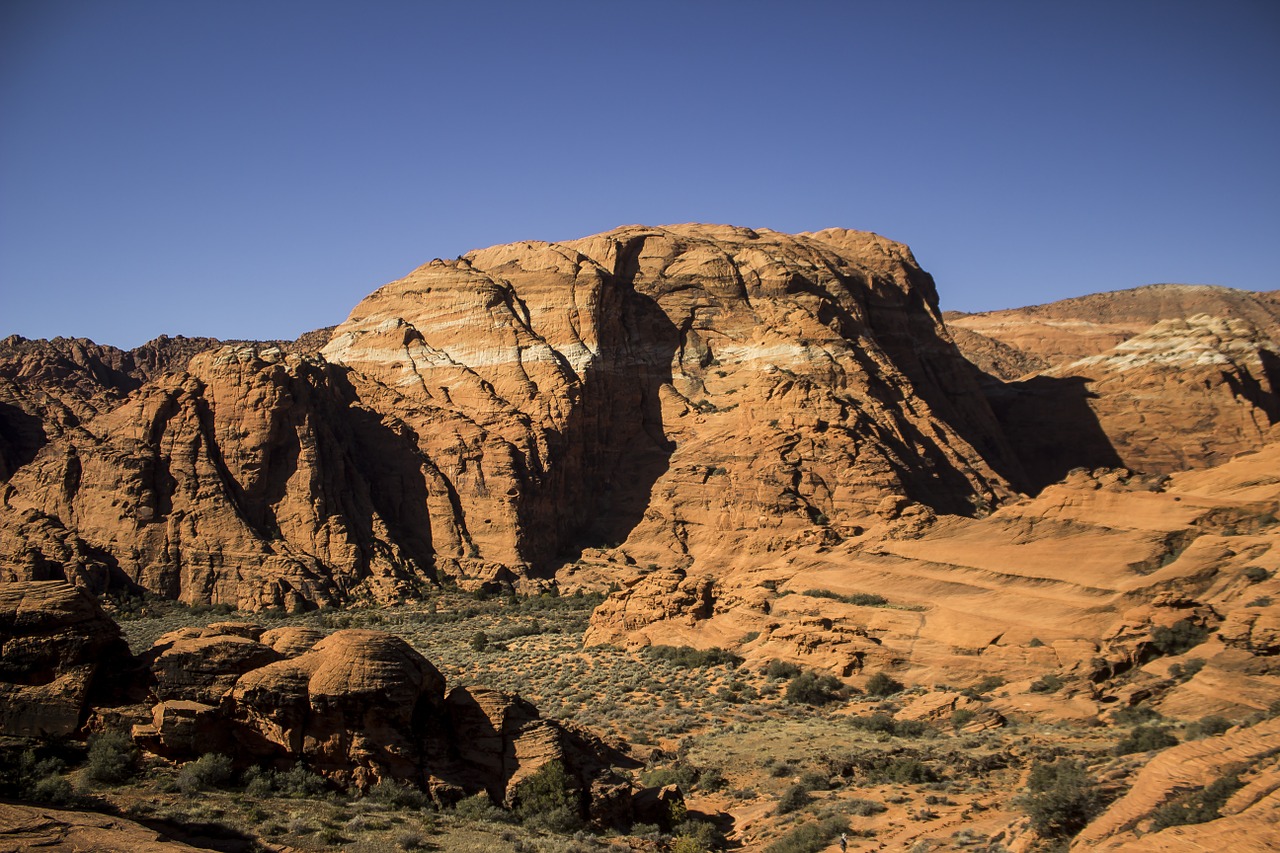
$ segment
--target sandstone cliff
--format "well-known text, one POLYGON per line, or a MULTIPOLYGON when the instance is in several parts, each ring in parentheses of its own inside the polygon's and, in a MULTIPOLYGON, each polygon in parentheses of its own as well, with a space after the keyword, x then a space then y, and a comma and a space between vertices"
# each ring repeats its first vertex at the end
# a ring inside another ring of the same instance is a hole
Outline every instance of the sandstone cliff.
POLYGON ((1021 309, 947 317, 963 353, 988 376, 983 388, 1020 458, 1033 490, 1055 481, 1073 467, 1123 466, 1157 474, 1221 463, 1237 452, 1261 448, 1272 424, 1280 422, 1280 303, 1276 293, 1256 293, 1209 286, 1155 285, 1122 292, 1094 295, 1021 309))
POLYGON ((239 345, 175 360, 128 392, 71 421, 10 478, 0 514, 0 570, 11 579, 64 576, 99 590, 122 581, 182 600, 293 607, 365 597, 390 600, 444 574, 472 583, 545 577, 589 547, 618 563, 727 566, 809 542, 837 542, 863 528, 887 496, 901 496, 948 514, 1007 499, 1019 467, 939 317, 933 283, 903 246, 867 233, 833 230, 803 235, 690 224, 665 228, 631 227, 565 244, 512 244, 431 263, 363 300, 316 356, 239 345))

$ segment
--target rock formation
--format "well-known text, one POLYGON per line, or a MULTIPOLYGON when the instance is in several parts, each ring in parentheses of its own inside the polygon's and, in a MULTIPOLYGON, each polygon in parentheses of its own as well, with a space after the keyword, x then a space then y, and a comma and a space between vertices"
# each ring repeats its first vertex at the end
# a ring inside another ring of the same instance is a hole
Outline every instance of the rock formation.
POLYGON ((553 760, 561 763, 584 792, 590 818, 602 825, 628 822, 633 783, 621 769, 638 765, 585 730, 543 718, 532 704, 514 695, 478 687, 447 689, 437 668, 400 637, 376 631, 343 630, 324 636, 311 629, 283 628, 266 631, 252 623, 228 622, 170 632, 134 661, 116 626, 88 593, 62 582, 29 582, 0 585, 0 734, 26 736, 72 735, 81 730, 91 703, 115 707, 114 716, 128 718, 131 707, 119 704, 142 697, 115 694, 93 679, 99 674, 118 684, 142 665, 149 686, 150 721, 133 726, 134 739, 149 751, 179 760, 195 759, 210 751, 226 753, 242 766, 290 767, 300 762, 342 787, 366 790, 386 778, 424 787, 445 803, 482 791, 508 806, 519 783, 553 760))
POLYGON ((662 228, 631 227, 565 244, 512 244, 429 264, 372 294, 334 331, 318 357, 242 345, 169 360, 119 404, 68 425, 10 478, 0 514, 0 569, 13 579, 62 576, 95 589, 126 582, 183 601, 291 607, 403 596, 443 573, 470 584, 545 577, 589 546, 615 548, 612 559, 686 567, 731 565, 808 542, 836 542, 861 528, 889 494, 953 514, 1008 498, 1019 467, 939 317, 933 284, 904 246, 867 233, 836 230, 800 235, 692 224, 662 228))
POLYGON ((1267 710, 1280 688, 1280 668, 1275 661, 1280 565, 1280 477, 1280 442, 1216 468, 1148 479, 1125 471, 1080 472, 1032 499, 1011 503, 982 518, 905 518, 888 504, 882 522, 843 544, 795 549, 747 569, 711 574, 636 571, 596 610, 586 636, 588 644, 730 646, 752 662, 783 659, 841 676, 856 684, 882 670, 910 683, 968 685, 995 674, 1010 682, 999 710, 1088 718, 1133 700, 1135 686, 1171 715, 1222 714, 1234 720, 1267 710), (1193 658, 1202 666, 1191 678, 1177 680, 1174 668, 1193 658), (1030 687, 1047 674, 1059 679, 1061 689, 1037 692, 1030 687))
POLYGON ((1280 421, 1280 302, 1276 293, 1254 293, 1207 286, 1157 285, 1122 292, 1093 295, 1040 306, 970 315, 949 315, 947 319, 964 354, 988 376, 983 387, 1035 490, 1057 480, 1073 467, 1123 466, 1156 474, 1220 464, 1242 451, 1259 449, 1267 440, 1270 426, 1280 421))
POLYGON ((88 593, 57 581, 19 584, 0 584, 0 735, 63 737, 77 731, 86 718, 91 699, 105 699, 112 691, 111 679, 119 687, 135 667, 119 629, 88 593))
POLYGON ((1275 850, 1280 843, 1280 720, 1272 719, 1248 728, 1238 728, 1216 737, 1185 743, 1162 752, 1143 768, 1126 794, 1096 819, 1074 840, 1073 849, 1117 851, 1165 850, 1170 851, 1194 851, 1210 849, 1249 851, 1275 850), (1151 817, 1180 794, 1201 790, 1230 774, 1240 774, 1240 787, 1221 809, 1221 817, 1202 823, 1171 827, 1152 833, 1151 817))

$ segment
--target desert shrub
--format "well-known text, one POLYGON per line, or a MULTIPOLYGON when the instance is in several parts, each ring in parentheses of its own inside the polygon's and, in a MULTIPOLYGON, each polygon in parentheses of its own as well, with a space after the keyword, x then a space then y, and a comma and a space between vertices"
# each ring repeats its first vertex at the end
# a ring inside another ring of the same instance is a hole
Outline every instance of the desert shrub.
POLYGON ((1263 567, 1254 565, 1244 568, 1241 573, 1244 577, 1252 583, 1262 582, 1270 577, 1270 573, 1263 567))
POLYGON ((719 647, 702 650, 687 646, 675 646, 657 645, 645 648, 644 653, 651 658, 667 661, 678 667, 687 668, 703 668, 723 665, 734 669, 744 661, 741 657, 719 647))
POLYGON ((477 631, 472 637, 470 641, 470 647, 473 651, 482 652, 489 648, 490 640, 486 632, 482 631, 477 631))
POLYGON ((708 820, 694 819, 686 819, 672 828, 673 839, 671 849, 673 853, 680 850, 696 853, 724 848, 726 840, 716 824, 708 820))
POLYGON ((514 796, 516 817, 523 823, 531 827, 561 833, 571 833, 584 827, 581 800, 577 787, 561 762, 552 760, 517 785, 514 796))
POLYGON ((868 680, 865 690, 868 696, 879 697, 887 697, 903 690, 905 685, 882 672, 876 672, 868 680))
POLYGON ((50 773, 36 779, 30 790, 31 799, 37 802, 55 805, 68 805, 75 801, 76 795, 74 788, 66 777, 58 773, 50 773))
POLYGON ((852 815, 863 817, 869 817, 887 811, 887 806, 878 802, 861 798, 853 798, 843 803, 845 809, 852 815))
POLYGON ((479 822, 510 823, 514 819, 511 814, 493 804, 487 794, 480 792, 470 797, 464 798, 456 803, 453 810, 456 817, 466 820, 479 822))
POLYGON ((680 763, 670 766, 648 769, 641 772, 640 777, 643 784, 648 787, 659 788, 674 784, 684 791, 690 790, 697 780, 699 775, 693 767, 680 763))
POLYGON ((396 836, 395 842, 398 848, 402 850, 409 851, 420 850, 429 848, 429 841, 419 833, 413 830, 407 830, 400 833, 396 836))
POLYGON ((1216 819, 1221 816, 1220 809, 1235 792, 1244 786, 1238 773, 1231 773, 1216 780, 1207 787, 1183 794, 1159 807, 1153 814, 1152 832, 1174 826, 1203 823, 1216 819))
POLYGON ((1181 654, 1202 643, 1208 637, 1209 630, 1187 619, 1182 619, 1169 626, 1157 626, 1151 632, 1151 644, 1160 653, 1166 655, 1174 655, 1181 654))
POLYGON ((183 765, 179 771, 176 784, 183 793, 191 794, 201 791, 224 786, 232 777, 232 762, 228 756, 216 753, 207 753, 200 758, 183 765))
POLYGON ((1005 679, 997 676, 986 676, 977 683, 962 692, 969 697, 974 698, 990 692, 1005 684, 1005 679))
POLYGON ((1038 693, 1051 693, 1055 692, 1063 687, 1065 683, 1061 678, 1052 673, 1048 673, 1030 685, 1031 692, 1038 693))
POLYGON ((822 589, 811 589, 803 592, 805 596, 835 600, 850 604, 861 606, 885 606, 889 601, 882 596, 870 593, 854 593, 846 595, 840 594, 830 590, 822 589))
POLYGON ((824 820, 808 823, 797 827, 764 848, 764 853, 817 853, 827 847, 830 841, 849 829, 847 820, 841 817, 833 817, 824 820))
POLYGON ((841 698, 844 685, 832 675, 819 676, 811 671, 804 671, 790 680, 784 697, 788 702, 806 704, 815 706, 827 704, 841 698))
POLYGON ((1022 798, 1022 802, 1036 832, 1048 838, 1064 838, 1076 835, 1101 809, 1102 801, 1097 782, 1082 765, 1073 760, 1064 758, 1050 764, 1041 763, 1033 767, 1029 775, 1026 795, 1022 798))
POLYGON ((1042 640, 1037 637, 1033 637, 1028 643, 1028 647, 1033 648, 1043 647, 1045 644, 1042 640))
POLYGON ((407 783, 392 779, 384 778, 371 788, 365 796, 372 801, 395 808, 420 808, 427 804, 428 798, 421 790, 407 783))
POLYGON ((276 771, 256 767, 252 767, 245 771, 244 778, 247 794, 256 797, 263 797, 275 794, 286 797, 298 798, 319 796, 328 790, 328 784, 324 778, 299 763, 284 771, 276 771))
POLYGON ((846 722, 853 728, 867 731, 880 732, 900 737, 910 738, 923 736, 933 731, 932 727, 926 722, 917 720, 896 720, 888 714, 881 712, 876 712, 870 715, 850 717, 846 722))
POLYGON ((1224 717, 1217 715, 1208 715, 1193 723, 1187 729, 1187 739, 1200 739, 1218 735, 1226 732, 1232 727, 1232 723, 1224 717))
POLYGON ((809 790, 802 784, 796 784, 790 786, 784 791, 777 804, 777 814, 787 814, 802 809, 812 801, 809 790))
POLYGON ((1178 740, 1167 727, 1140 725, 1131 730, 1115 747, 1114 752, 1118 756, 1167 748, 1178 744, 1178 740))
POLYGON ((809 791, 820 790, 827 790, 831 787, 830 783, 830 779, 827 775, 813 771, 807 771, 801 775, 798 783, 809 791))
POLYGON ((955 730, 961 729, 976 717, 976 712, 970 709, 962 709, 955 709, 951 714, 950 719, 951 727, 955 730))
POLYGON ((1127 706, 1116 711, 1113 716, 1114 722, 1121 725, 1134 725, 1163 719, 1161 714, 1146 704, 1127 706))
POLYGON ((876 775, 879 782, 891 782, 903 784, 922 784, 939 781, 935 771, 918 759, 909 757, 898 757, 892 759, 886 764, 881 767, 876 775))
POLYGON ((94 736, 90 739, 85 770, 86 778, 94 782, 105 784, 117 784, 128 780, 136 772, 139 752, 129 735, 122 731, 112 730, 94 736))
POLYGON ((798 675, 802 672, 802 668, 795 664, 779 660, 773 660, 763 669, 763 674, 768 678, 776 680, 788 680, 798 675))
POLYGON ((1206 662, 1203 658, 1190 658, 1180 663, 1175 663, 1170 666, 1169 673, 1172 678, 1181 681, 1185 681, 1189 680, 1193 677, 1203 668, 1206 662))
POLYGON ((727 780, 720 769, 716 767, 706 767, 699 773, 697 781, 697 786, 700 790, 708 792, 714 792, 723 789, 727 784, 727 780))

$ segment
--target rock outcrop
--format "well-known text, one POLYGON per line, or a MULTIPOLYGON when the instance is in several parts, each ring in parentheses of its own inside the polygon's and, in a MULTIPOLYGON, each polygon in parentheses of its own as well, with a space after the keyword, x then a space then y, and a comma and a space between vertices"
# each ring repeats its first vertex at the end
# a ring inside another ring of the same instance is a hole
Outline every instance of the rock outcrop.
POLYGON ((963 353, 987 375, 983 387, 1028 476, 1027 487, 1036 491, 1076 467, 1122 466, 1155 474, 1216 465, 1243 451, 1256 450, 1266 443, 1271 426, 1280 422, 1280 300, 1275 293, 1255 293, 1207 286, 1157 285, 1117 293, 1099 294, 1040 306, 946 318, 963 353))
POLYGON ((300 762, 342 786, 366 789, 384 779, 402 780, 426 787, 444 802, 483 790, 496 802, 509 804, 518 783, 551 761, 560 761, 588 793, 595 820, 610 824, 628 806, 632 783, 614 768, 629 761, 589 733, 541 717, 536 708, 518 696, 478 687, 446 689, 444 678, 432 664, 399 637, 377 631, 341 630, 307 644, 305 633, 292 628, 254 634, 289 651, 285 654, 247 635, 243 625, 228 624, 186 630, 161 638, 147 655, 155 677, 152 722, 134 728, 135 738, 152 751, 180 759, 194 758, 211 749, 223 750, 245 764, 285 766, 300 762))
POLYGON ((839 230, 797 235, 718 226, 687 225, 664 228, 631 227, 564 244, 522 243, 472 252, 452 262, 435 261, 364 299, 315 356, 245 345, 168 358, 115 353, 117 395, 45 436, 51 440, 11 475, 0 513, 0 571, 10 578, 63 577, 97 590, 122 582, 185 601, 282 608, 401 597, 444 574, 468 584, 538 581, 593 546, 619 561, 714 569, 807 543, 837 542, 862 528, 886 496, 895 495, 949 514, 1008 499, 1019 467, 940 319, 934 285, 904 246, 871 234, 839 230))
POLYGON ((27 853, 33 850, 54 850, 144 853, 172 853, 176 851, 195 851, 208 848, 193 847, 133 821, 112 815, 6 803, 0 803, 0 853, 27 853))
POLYGON ((1280 720, 1272 719, 1248 728, 1236 728, 1220 736, 1182 744, 1162 752, 1141 769, 1128 792, 1085 828, 1072 844, 1072 849, 1116 851, 1166 850, 1171 851, 1193 851, 1211 849, 1250 851, 1276 850, 1280 843, 1280 726, 1280 720), (1159 808, 1173 802, 1178 796, 1199 791, 1232 774, 1239 777, 1239 789, 1225 803, 1218 818, 1201 823, 1152 829, 1151 820, 1159 808))
POLYGON ((0 584, 0 734, 35 737, 60 737, 75 733, 86 718, 91 700, 107 698, 113 690, 122 687, 136 668, 118 627, 88 593, 58 582, 0 584))
POLYGON ((1002 713, 1039 713, 1086 719, 1143 697, 1171 715, 1197 718, 1214 712, 1236 720, 1267 710, 1280 688, 1280 668, 1275 663, 1280 561, 1280 476, 1280 442, 1219 467, 1150 479, 1124 471, 1079 472, 1033 498, 1007 505, 982 518, 939 517, 908 525, 888 504, 882 522, 843 544, 795 549, 749 568, 709 575, 635 571, 594 613, 585 641, 621 645, 667 644, 732 647, 752 664, 780 658, 860 683, 876 672, 887 672, 908 683, 968 686, 995 675, 1009 682, 995 708, 1002 713), (1051 674, 1060 688, 1031 687, 1051 674))

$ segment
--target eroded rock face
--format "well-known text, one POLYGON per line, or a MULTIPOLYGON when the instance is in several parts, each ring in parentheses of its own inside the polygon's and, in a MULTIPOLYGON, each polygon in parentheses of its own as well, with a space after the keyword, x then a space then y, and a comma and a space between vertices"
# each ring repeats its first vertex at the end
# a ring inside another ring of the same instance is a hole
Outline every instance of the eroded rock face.
POLYGON ((423 472, 426 463, 394 424, 365 409, 330 365, 283 354, 279 349, 228 348, 194 357, 186 374, 167 374, 134 393, 126 403, 46 447, 12 478, 0 531, 43 523, 51 531, 39 539, 18 534, 0 539, 0 555, 9 550, 12 575, 51 574, 67 552, 87 551, 92 566, 65 571, 68 580, 90 578, 105 586, 113 578, 186 602, 228 603, 247 610, 269 606, 293 608, 355 597, 393 598, 434 576, 423 472))
POLYGON ((1280 307, 1275 293, 1256 293, 1204 286, 1157 285, 1027 308, 948 317, 966 356, 989 375, 984 388, 1036 491, 1075 467, 1122 466, 1146 472, 1165 473, 1220 464, 1238 452, 1260 449, 1280 415, 1280 307))
POLYGON ((0 733, 22 736, 65 736, 76 731, 86 716, 91 698, 105 695, 111 687, 95 679, 102 677, 113 679, 118 687, 134 673, 133 660, 117 626, 89 594, 61 582, 0 583, 0 733))
POLYGON ((1132 851, 1155 849, 1177 851, 1216 849, 1250 851, 1274 850, 1280 842, 1280 825, 1275 821, 1280 804, 1277 786, 1277 756, 1280 752, 1280 720, 1271 719, 1249 728, 1237 728, 1221 736, 1185 743, 1160 753, 1141 770, 1129 791, 1082 831, 1072 844, 1073 849, 1132 851), (1204 823, 1173 827, 1151 834, 1149 823, 1156 809, 1182 793, 1206 787, 1222 777, 1234 773, 1240 774, 1242 786, 1223 808, 1221 817, 1204 823))
POLYGON ((718 574, 724 565, 808 543, 834 543, 858 530, 886 495, 899 495, 942 512, 968 512, 1008 497, 1018 466, 939 317, 934 285, 904 246, 867 233, 837 230, 799 235, 717 226, 688 225, 663 228, 631 227, 564 244, 520 243, 473 252, 453 262, 435 261, 370 295, 333 332, 319 357, 240 345, 191 354, 179 346, 115 355, 121 375, 110 400, 47 436, 51 441, 12 474, 0 514, 0 568, 14 578, 61 577, 99 589, 123 581, 183 601, 288 607, 401 597, 443 573, 473 584, 545 577, 590 545, 616 549, 625 559, 718 574))

